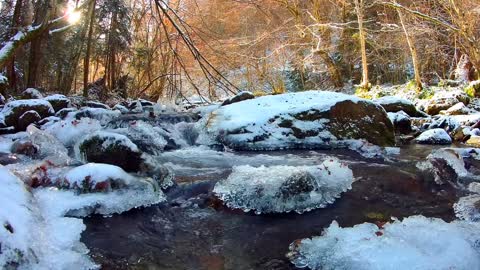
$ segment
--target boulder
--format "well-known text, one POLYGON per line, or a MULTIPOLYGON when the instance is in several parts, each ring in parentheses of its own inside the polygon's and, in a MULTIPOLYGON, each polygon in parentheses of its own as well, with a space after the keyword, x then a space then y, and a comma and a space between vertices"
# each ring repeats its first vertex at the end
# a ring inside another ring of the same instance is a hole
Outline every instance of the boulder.
POLYGON ((61 119, 65 119, 69 113, 71 113, 77 111, 77 109, 75 108, 66 108, 62 109, 56 112, 55 116, 60 118, 61 119))
POLYGON ((412 123, 410 118, 409 115, 402 111, 395 113, 389 112, 388 115, 390 119, 394 125, 396 135, 397 134, 404 134, 402 135, 408 134, 412 132, 412 123))
POLYGON ((255 98, 254 94, 248 91, 243 91, 241 92, 240 92, 236 95, 232 97, 227 99, 223 102, 221 106, 225 106, 231 104, 239 102, 246 100, 254 99, 255 98))
POLYGON ((70 100, 65 96, 63 95, 58 94, 54 95, 48 96, 43 99, 47 100, 51 104, 55 111, 56 112, 58 112, 63 109, 68 108, 71 104, 70 100))
POLYGON ((446 110, 440 111, 440 114, 443 115, 467 115, 477 112, 473 110, 468 108, 464 103, 460 102, 458 103, 446 110))
POLYGON ((16 130, 19 131, 25 131, 30 124, 32 124, 36 123, 42 119, 40 115, 35 111, 31 110, 26 112, 20 116, 15 126, 16 130))
POLYGON ((446 91, 442 92, 436 93, 425 107, 426 113, 430 115, 438 115, 441 111, 449 109, 460 102, 464 103, 467 106, 470 102, 470 97, 462 91, 446 91))
POLYGON ((410 101, 405 99, 392 96, 387 96, 374 100, 374 102, 382 106, 387 112, 391 112, 394 113, 402 111, 404 112, 411 117, 423 117, 427 116, 423 113, 417 110, 414 104, 410 101))
POLYGON ((467 145, 472 147, 479 148, 480 148, 480 136, 473 136, 469 138, 466 142, 467 145))
POLYGON ((43 97, 43 96, 40 91, 34 88, 27 88, 27 89, 23 91, 21 95, 22 97, 22 99, 42 99, 43 97))
POLYGON ((272 150, 288 148, 331 148, 346 147, 354 140, 364 140, 379 146, 395 146, 395 138, 393 125, 384 109, 380 106, 370 101, 339 93, 319 91, 303 92, 261 97, 221 107, 205 118, 204 122, 207 132, 216 141, 236 150, 272 150))
POLYGON ((420 144, 431 144, 448 145, 452 143, 452 140, 448 133, 443 129, 439 128, 435 129, 433 129, 423 132, 420 136, 416 138, 416 142, 420 144))
POLYGON ((54 114, 54 109, 48 101, 39 99, 32 99, 30 100, 18 100, 7 103, 1 112, 4 118, 4 122, 6 126, 17 126, 19 118, 24 114, 29 111, 33 111, 37 112, 41 119, 45 118, 54 114))
POLYGON ((135 144, 127 137, 123 135, 110 132, 98 131, 86 136, 81 140, 80 140, 76 147, 77 155, 82 159, 88 162, 109 164, 118 166, 128 172, 138 172, 144 160, 141 152, 135 144))

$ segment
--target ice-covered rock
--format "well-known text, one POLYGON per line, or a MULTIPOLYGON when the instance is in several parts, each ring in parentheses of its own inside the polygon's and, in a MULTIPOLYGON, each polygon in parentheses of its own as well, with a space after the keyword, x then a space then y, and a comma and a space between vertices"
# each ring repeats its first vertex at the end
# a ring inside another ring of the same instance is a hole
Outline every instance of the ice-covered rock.
POLYGON ((44 98, 46 100, 51 104, 55 111, 56 112, 58 112, 63 109, 67 108, 71 105, 71 101, 64 95, 58 94, 54 94, 56 95, 51 95, 44 98))
POLYGON ((467 168, 465 160, 478 158, 478 152, 474 149, 467 149, 446 148, 442 149, 436 150, 427 157, 426 161, 417 164, 418 168, 432 177, 437 184, 442 184, 449 183, 455 186, 461 186, 473 181, 480 180, 480 177, 470 172, 467 168))
POLYGON ((161 133, 158 129, 155 128, 150 124, 140 120, 141 121, 134 121, 130 122, 128 128, 120 129, 114 131, 122 134, 126 136, 142 151, 146 153, 153 154, 157 155, 164 151, 169 142, 166 139, 167 136, 164 136, 166 132, 161 133))
POLYGON ((25 99, 42 99, 43 97, 43 96, 40 91, 34 88, 28 88, 22 92, 22 98, 25 99))
POLYGON ((480 248, 478 244, 480 240, 480 225, 459 221, 448 223, 440 219, 428 218, 421 216, 413 216, 400 221, 396 221, 380 226, 369 223, 360 224, 350 228, 341 228, 335 221, 324 232, 322 236, 305 239, 292 243, 288 257, 299 268, 308 268, 314 270, 390 270, 405 269, 428 270, 445 270, 456 269, 461 270, 480 269, 480 248))
POLYGON ((99 121, 94 119, 86 118, 82 118, 79 120, 64 120, 52 123, 49 123, 43 126, 42 125, 42 129, 55 137, 67 147, 71 147, 83 137, 88 134, 91 134, 98 131, 102 128, 99 121))
POLYGON ((410 101, 406 99, 393 96, 386 96, 374 100, 374 102, 381 105, 387 112, 392 113, 396 113, 402 111, 404 112, 411 117, 425 117, 424 113, 421 112, 417 110, 414 104, 410 101))
POLYGON ((472 195, 471 195, 460 198, 458 202, 454 204, 454 210, 457 217, 457 218, 468 221, 475 222, 479 222, 480 220, 480 194, 474 194, 472 195))
POLYGON ((105 125, 114 119, 116 119, 121 116, 121 112, 116 110, 112 110, 100 108, 82 108, 82 109, 68 113, 65 119, 75 119, 79 120, 82 118, 89 118, 98 120, 103 125, 105 125))
POLYGON ((416 138, 416 142, 420 144, 433 144, 448 145, 452 143, 452 140, 448 133, 443 129, 439 128, 434 129, 428 130, 424 132, 419 136, 416 138))
POLYGON ((45 100, 37 99, 31 99, 29 100, 19 100, 8 102, 2 110, 0 118, 1 117, 6 126, 16 126, 18 123, 18 119, 25 113, 29 111, 34 111, 38 113, 41 118, 45 118, 54 114, 54 110, 49 102, 45 100))
POLYGON ((139 171, 140 167, 144 160, 142 156, 142 153, 139 149, 127 136, 117 133, 102 131, 97 131, 82 138, 75 147, 76 155, 79 159, 89 162, 110 164, 118 166, 129 172, 135 172, 139 171))
POLYGON ((113 110, 117 110, 121 112, 122 114, 126 114, 130 112, 128 108, 120 104, 116 104, 113 108, 113 110))
POLYGON ((138 101, 135 101, 129 104, 129 107, 128 105, 129 110, 133 113, 142 113, 143 111, 143 106, 141 102, 137 100, 138 101))
POLYGON ((63 165, 70 164, 72 161, 68 154, 68 151, 62 143, 52 135, 33 126, 29 126, 27 129, 28 139, 37 147, 38 151, 35 158, 42 159, 48 159, 49 161, 58 165, 63 165))
POLYGON ((206 131, 214 140, 231 148, 241 150, 246 149, 251 150, 293 148, 320 148, 347 147, 350 139, 363 139, 380 146, 393 146, 395 142, 393 126, 385 111, 381 106, 369 101, 338 93, 318 91, 308 91, 304 92, 262 97, 233 104, 219 108, 203 120, 206 131))
POLYGON ((280 213, 293 211, 300 213, 323 207, 334 202, 344 192, 350 189, 354 180, 352 171, 336 159, 332 158, 325 161, 320 166, 301 166, 297 167, 287 166, 258 167, 244 166, 234 167, 232 173, 227 179, 219 181, 214 188, 214 193, 229 207, 246 211, 254 210, 256 214, 267 213, 280 213))

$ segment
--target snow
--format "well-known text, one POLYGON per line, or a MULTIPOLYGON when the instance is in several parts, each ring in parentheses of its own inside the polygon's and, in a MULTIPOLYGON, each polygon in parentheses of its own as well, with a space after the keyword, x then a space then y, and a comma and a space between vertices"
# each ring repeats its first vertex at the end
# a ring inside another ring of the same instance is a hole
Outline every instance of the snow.
POLYGON ((382 105, 401 104, 408 105, 412 105, 414 104, 410 101, 406 99, 398 97, 392 96, 386 96, 374 100, 374 102, 379 104, 382 105))
POLYGON ((451 138, 445 130, 440 128, 435 128, 437 129, 426 130, 428 131, 423 132, 420 136, 416 138, 416 142, 422 144, 449 144, 453 143, 451 138))
POLYGON ((114 119, 118 118, 121 114, 121 112, 116 110, 112 110, 100 108, 82 108, 81 110, 68 113, 66 120, 69 120, 85 118, 90 118, 98 120, 103 125, 107 124, 109 122, 114 119))
POLYGON ((24 96, 26 93, 30 98, 37 99, 42 99, 43 97, 43 96, 40 91, 34 88, 28 88, 23 92, 24 96))
POLYGON ((66 120, 60 121, 53 123, 48 123, 41 128, 55 137, 67 147, 73 146, 77 141, 83 137, 88 134, 94 133, 102 128, 99 121, 94 119, 87 118, 83 118, 79 120, 66 120))
POLYGON ((112 132, 104 131, 96 131, 96 132, 89 134, 84 137, 77 143, 77 147, 83 142, 91 139, 97 137, 104 141, 101 146, 105 149, 115 144, 119 144, 124 146, 132 151, 137 152, 139 151, 138 147, 126 136, 124 135, 112 132))
POLYGON ((105 164, 90 163, 75 168, 71 170, 65 175, 65 179, 72 185, 76 185, 81 187, 83 182, 88 178, 91 182, 93 184, 99 183, 107 181, 121 181, 123 185, 129 185, 136 180, 135 178, 127 173, 119 167, 113 165, 105 164))
POLYGON ((390 112, 388 114, 389 119, 393 122, 391 123, 398 123, 402 121, 409 121, 410 119, 409 115, 404 112, 404 111, 394 113, 390 112))
POLYGON ((350 189, 353 182, 353 173, 348 167, 334 158, 329 158, 319 166, 277 166, 267 167, 263 166, 256 168, 248 165, 235 167, 228 178, 217 183, 214 188, 214 193, 231 208, 241 209, 247 212, 253 209, 256 214, 267 213, 278 213, 294 211, 298 213, 307 212, 317 208, 322 208, 332 203, 344 192, 350 189))
POLYGON ((8 82, 7 76, 6 78, 3 74, 0 74, 0 84, 7 84, 8 82))
POLYGON ((324 232, 321 236, 303 240, 293 243, 290 247, 291 252, 287 255, 297 267, 315 270, 391 270, 404 269, 427 270, 447 270, 456 269, 461 270, 480 269, 480 248, 477 243, 480 239, 480 225, 458 221, 447 223, 440 219, 428 218, 421 216, 413 216, 400 221, 386 224, 382 227, 369 223, 360 224, 350 228, 341 228, 335 221, 324 232))
POLYGON ((128 107, 127 109, 125 106, 118 104, 116 104, 113 108, 113 110, 117 110, 119 111, 123 114, 129 113, 128 107))
MULTIPOLYGON (((0 256, 0 268, 10 269, 8 265, 19 264, 19 269, 37 269, 41 270, 54 269, 92 269, 97 267, 88 257, 88 249, 80 241, 80 234, 86 228, 81 220, 55 215, 47 209, 37 205, 37 198, 27 191, 23 183, 4 167, 0 167, 0 177, 2 184, 0 191, 0 222, 9 227, 11 231, 5 226, 0 227, 0 241, 2 249, 0 256)), ((57 201, 58 207, 62 207, 62 203, 57 201)))

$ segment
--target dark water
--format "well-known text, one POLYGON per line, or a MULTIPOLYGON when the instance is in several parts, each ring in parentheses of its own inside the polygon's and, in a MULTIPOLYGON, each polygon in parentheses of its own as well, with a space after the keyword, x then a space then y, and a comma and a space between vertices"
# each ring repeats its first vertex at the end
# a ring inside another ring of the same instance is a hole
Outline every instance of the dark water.
POLYGON ((295 269, 285 257, 290 243, 298 239, 319 235, 334 219, 342 226, 352 226, 359 223, 388 221, 392 217, 404 217, 414 215, 422 215, 441 218, 448 221, 454 218, 452 207, 458 197, 454 190, 446 186, 440 187, 427 182, 424 177, 415 167, 416 162, 424 159, 434 148, 427 146, 410 146, 402 149, 402 154, 388 161, 364 159, 357 154, 342 150, 328 151, 289 151, 269 153, 223 153, 198 149, 190 151, 183 150, 166 154, 158 158, 159 163, 170 162, 176 171, 179 186, 168 192, 169 201, 164 204, 135 210, 108 218, 96 216, 85 219, 87 230, 83 233, 82 240, 90 249, 92 258, 105 269, 207 269, 211 270, 224 269, 295 269), (210 194, 215 182, 228 176, 232 166, 248 164, 253 166, 266 165, 312 165, 321 163, 327 156, 335 156, 347 163, 354 173, 356 180, 352 189, 327 208, 304 214, 265 215, 261 216, 227 209, 210 194))

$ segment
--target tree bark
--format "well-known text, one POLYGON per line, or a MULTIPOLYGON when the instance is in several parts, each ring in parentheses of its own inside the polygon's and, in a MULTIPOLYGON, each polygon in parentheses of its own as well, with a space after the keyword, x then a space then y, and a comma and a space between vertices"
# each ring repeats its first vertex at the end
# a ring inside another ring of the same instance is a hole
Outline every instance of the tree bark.
POLYGON ((93 28, 95 20, 95 12, 96 0, 94 0, 90 5, 89 10, 89 14, 90 16, 88 25, 88 29, 87 44, 84 62, 84 74, 83 81, 84 83, 83 96, 86 97, 88 96, 88 86, 90 66, 90 61, 91 47, 93 32, 93 28))
POLYGON ((331 79, 334 84, 335 87, 343 87, 344 84, 342 78, 341 74, 334 61, 330 56, 327 51, 319 49, 315 51, 322 59, 324 61, 327 66, 328 71, 331 79))
POLYGON ((400 22, 401 24, 408 44, 412 59, 414 71, 414 78, 416 86, 416 91, 421 91, 423 88, 423 86, 421 78, 420 66, 419 64, 418 57, 415 45, 413 39, 410 35, 405 25, 402 11, 400 9, 396 9, 399 16, 400 22))
POLYGON ((364 0, 354 0, 357 18, 358 22, 359 36, 359 40, 361 52, 362 66, 362 81, 360 87, 366 90, 370 90, 371 86, 369 79, 368 63, 366 49, 366 35, 363 24, 364 22, 364 0))
MULTIPOLYGON (((17 78, 15 68, 15 57, 12 57, 7 64, 6 69, 6 73, 8 80, 9 84, 9 88, 15 92, 17 92, 17 78)), ((15 6, 12 21, 12 30, 10 34, 11 38, 15 35, 18 28, 21 24, 21 13, 23 6, 23 0, 17 0, 15 6)))

